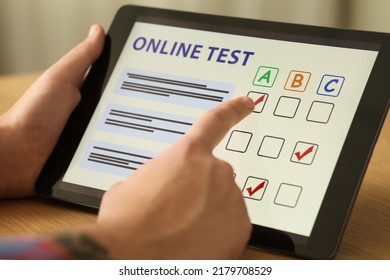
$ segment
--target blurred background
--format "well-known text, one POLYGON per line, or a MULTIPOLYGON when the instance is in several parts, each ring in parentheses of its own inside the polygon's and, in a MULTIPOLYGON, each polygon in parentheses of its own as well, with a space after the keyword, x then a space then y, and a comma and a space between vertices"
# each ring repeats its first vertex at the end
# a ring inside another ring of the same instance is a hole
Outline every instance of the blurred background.
POLYGON ((133 4, 223 15, 304 24, 386 32, 390 32, 390 1, 386 0, 229 0, 104 0, 0 0, 0 74, 10 74, 43 70, 53 63, 66 52, 85 37, 91 24, 99 23, 108 29, 111 21, 119 7, 126 4, 133 4))

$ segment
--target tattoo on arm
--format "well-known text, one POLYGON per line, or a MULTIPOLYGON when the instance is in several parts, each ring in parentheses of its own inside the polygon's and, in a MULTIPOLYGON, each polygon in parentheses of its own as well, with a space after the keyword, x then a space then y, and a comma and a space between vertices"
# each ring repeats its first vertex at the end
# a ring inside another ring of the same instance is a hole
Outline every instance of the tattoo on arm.
POLYGON ((64 246, 68 251, 72 258, 77 259, 85 260, 92 259, 108 259, 108 254, 106 249, 104 248, 88 235, 86 234, 80 234, 64 233, 56 236, 55 241, 64 246))

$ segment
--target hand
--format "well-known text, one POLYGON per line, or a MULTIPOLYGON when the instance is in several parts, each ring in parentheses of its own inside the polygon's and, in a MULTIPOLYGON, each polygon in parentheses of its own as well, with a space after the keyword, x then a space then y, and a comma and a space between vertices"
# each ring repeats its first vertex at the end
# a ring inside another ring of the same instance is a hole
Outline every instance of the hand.
POLYGON ((159 156, 142 166, 126 181, 116 184, 104 195, 98 218, 98 230, 94 234, 95 240, 108 250, 110 256, 114 258, 143 259, 216 259, 237 258, 247 244, 251 230, 251 226, 241 192, 234 181, 232 167, 227 163, 214 157, 211 152, 232 126, 253 111, 254 105, 249 97, 241 97, 222 104, 204 114, 181 139, 159 156))
POLYGON ((34 184, 39 174, 56 143, 71 113, 79 102, 80 98, 79 90, 84 80, 86 73, 91 65, 101 53, 104 43, 104 30, 99 26, 95 25, 90 28, 89 36, 44 73, 27 91, 22 97, 7 113, 0 117, 0 197, 17 197, 30 195, 34 194, 34 184))

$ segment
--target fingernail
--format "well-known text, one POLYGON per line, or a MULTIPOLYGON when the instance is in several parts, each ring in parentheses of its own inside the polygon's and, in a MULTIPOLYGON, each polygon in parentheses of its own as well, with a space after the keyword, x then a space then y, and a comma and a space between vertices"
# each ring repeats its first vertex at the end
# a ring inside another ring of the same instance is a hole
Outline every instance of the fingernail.
POLYGON ((243 96, 242 99, 243 104, 247 107, 251 109, 253 109, 255 106, 254 102, 251 98, 247 96, 243 96))
POLYGON ((99 27, 95 24, 91 26, 89 30, 88 37, 95 35, 96 31, 97 33, 98 28, 99 27))

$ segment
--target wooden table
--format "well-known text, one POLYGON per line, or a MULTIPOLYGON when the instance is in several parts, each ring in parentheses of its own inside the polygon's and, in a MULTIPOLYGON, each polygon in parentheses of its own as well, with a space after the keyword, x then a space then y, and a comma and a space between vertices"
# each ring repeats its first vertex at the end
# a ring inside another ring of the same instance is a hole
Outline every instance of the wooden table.
MULTIPOLYGON (((339 250, 335 258, 340 259, 390 259, 390 126, 389 116, 385 123, 366 174, 339 250)), ((60 204, 34 197, 30 198, 13 200, 0 200, 0 236, 20 234, 52 233, 86 223, 95 221, 97 214, 84 209, 64 204, 60 204)), ((38 77, 39 73, 17 75, 0 76, 0 114, 9 108, 33 81, 38 77)), ((289 257, 268 252, 247 248, 241 257, 244 259, 289 259, 289 257)))

